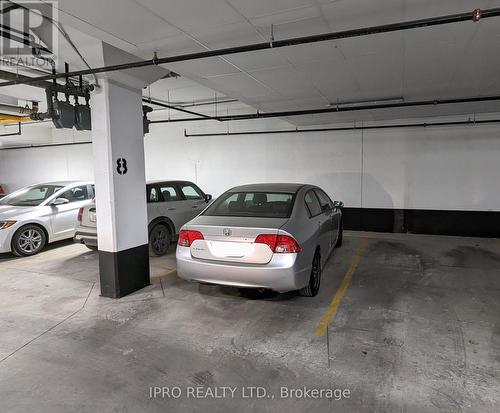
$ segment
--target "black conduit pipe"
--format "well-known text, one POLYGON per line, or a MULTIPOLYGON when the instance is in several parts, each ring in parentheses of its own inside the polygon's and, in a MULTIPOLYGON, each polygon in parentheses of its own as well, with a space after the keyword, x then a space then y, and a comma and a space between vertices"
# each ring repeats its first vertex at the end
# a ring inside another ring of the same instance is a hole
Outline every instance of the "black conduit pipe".
POLYGON ((88 96, 88 91, 94 90, 92 85, 86 86, 84 91, 80 90, 77 88, 71 88, 70 90, 64 85, 59 83, 55 85, 53 83, 45 81, 38 81, 34 82, 30 81, 34 78, 31 77, 10 72, 4 70, 0 70, 0 79, 22 80, 20 83, 26 82, 26 84, 30 84, 31 86, 45 89, 50 88, 56 90, 60 93, 69 93, 74 96, 76 95, 82 97, 88 96))
POLYGON ((179 103, 173 104, 178 107, 180 106, 184 108, 188 107, 201 106, 214 105, 238 102, 238 100, 236 99, 221 99, 223 100, 218 100, 194 102, 190 103, 185 103, 177 104, 179 103))
POLYGON ((87 75, 124 70, 191 60, 264 50, 318 42, 336 40, 384 33, 450 24, 468 21, 478 21, 478 15, 483 19, 500 16, 500 8, 493 8, 480 11, 476 10, 469 12, 421 19, 395 23, 321 34, 282 40, 275 40, 268 42, 256 43, 248 45, 232 47, 174 56, 133 62, 76 71, 36 77, 29 80, 14 80, 0 83, 0 87, 10 86, 18 84, 25 84, 74 76, 87 75))
POLYGON ((259 119, 262 118, 273 118, 277 117, 282 118, 294 116, 321 114, 327 113, 348 112, 379 109, 398 108, 425 106, 434 106, 448 104, 471 103, 495 101, 500 101, 500 95, 493 96, 473 97, 433 100, 406 102, 400 102, 380 104, 358 105, 354 106, 348 105, 336 107, 321 108, 290 111, 283 111, 260 113, 262 112, 238 115, 225 115, 216 117, 200 118, 186 118, 159 120, 150 121, 151 124, 160 123, 181 122, 205 120, 230 121, 259 119))
POLYGON ((92 144, 92 141, 84 141, 80 142, 63 143, 55 144, 49 144, 27 145, 18 146, 4 147, 0 147, 0 151, 14 150, 23 149, 29 149, 42 148, 53 147, 72 146, 81 145, 92 144))
POLYGON ((144 103, 148 103, 153 105, 178 111, 186 113, 207 119, 211 119, 212 117, 207 115, 196 112, 182 108, 182 107, 175 106, 168 104, 155 100, 147 98, 143 98, 142 100, 144 103))
POLYGON ((404 128, 427 127, 445 126, 466 125, 470 125, 493 124, 500 123, 500 119, 493 119, 491 120, 465 121, 453 121, 445 122, 423 123, 401 124, 382 125, 341 127, 318 128, 310 129, 273 130, 263 131, 251 131, 229 132, 202 133, 190 134, 185 130, 183 135, 186 137, 197 137, 220 136, 249 135, 272 134, 297 133, 319 132, 334 131, 349 131, 364 130, 381 129, 404 128))

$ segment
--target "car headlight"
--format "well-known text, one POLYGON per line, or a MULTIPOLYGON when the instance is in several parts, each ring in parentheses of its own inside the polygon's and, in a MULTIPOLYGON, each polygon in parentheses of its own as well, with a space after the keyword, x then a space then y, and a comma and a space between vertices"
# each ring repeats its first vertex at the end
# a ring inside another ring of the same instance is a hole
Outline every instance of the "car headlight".
POLYGON ((9 228, 13 226, 18 221, 14 221, 10 220, 8 221, 0 221, 0 230, 9 228))

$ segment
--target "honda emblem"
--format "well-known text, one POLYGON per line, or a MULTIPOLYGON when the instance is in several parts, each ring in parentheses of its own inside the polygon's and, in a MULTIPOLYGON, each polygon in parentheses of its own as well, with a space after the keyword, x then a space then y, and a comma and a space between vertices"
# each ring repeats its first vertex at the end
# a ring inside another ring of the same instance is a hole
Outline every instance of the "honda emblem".
POLYGON ((224 228, 223 231, 223 235, 227 236, 231 236, 232 234, 232 230, 228 228, 224 228))

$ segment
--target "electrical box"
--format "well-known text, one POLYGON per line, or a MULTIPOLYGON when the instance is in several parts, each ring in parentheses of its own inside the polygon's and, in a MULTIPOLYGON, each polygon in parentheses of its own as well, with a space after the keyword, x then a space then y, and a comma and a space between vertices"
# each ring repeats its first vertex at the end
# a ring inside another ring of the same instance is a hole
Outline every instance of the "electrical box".
POLYGON ((75 128, 80 131, 86 130, 91 131, 91 109, 89 105, 75 105, 75 128))
POLYGON ((66 128, 71 129, 75 124, 75 107, 68 102, 60 101, 55 99, 53 103, 53 107, 52 120, 56 128, 66 128))

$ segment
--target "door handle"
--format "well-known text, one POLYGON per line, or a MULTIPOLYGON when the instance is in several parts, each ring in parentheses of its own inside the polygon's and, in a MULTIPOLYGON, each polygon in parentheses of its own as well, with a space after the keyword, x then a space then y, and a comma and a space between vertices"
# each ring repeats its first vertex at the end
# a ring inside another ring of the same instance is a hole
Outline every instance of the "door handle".
POLYGON ((198 206, 192 206, 193 209, 197 209, 200 207, 198 206))
POLYGON ((176 210, 176 208, 168 208, 168 211, 172 211, 176 210))

